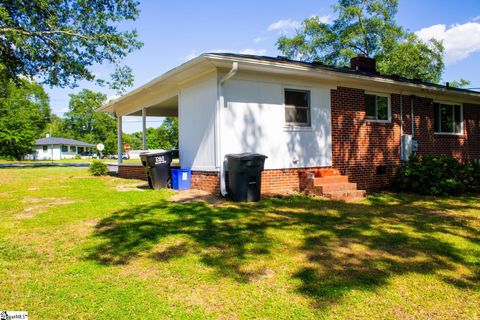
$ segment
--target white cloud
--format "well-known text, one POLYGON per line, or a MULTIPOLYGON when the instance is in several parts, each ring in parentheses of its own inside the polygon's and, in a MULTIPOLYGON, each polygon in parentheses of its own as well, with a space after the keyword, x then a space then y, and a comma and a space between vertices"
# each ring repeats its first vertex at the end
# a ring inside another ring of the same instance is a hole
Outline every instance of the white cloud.
POLYGON ((252 49, 248 48, 250 49, 245 49, 238 52, 238 53, 242 54, 255 55, 265 55, 267 52, 267 50, 263 49, 252 49))
POLYGON ((302 24, 299 21, 290 19, 283 19, 285 20, 280 20, 269 25, 267 29, 269 31, 273 31, 278 30, 281 32, 283 32, 297 28, 302 24))
MULTIPOLYGON (((332 22, 332 15, 328 14, 327 15, 319 16, 317 16, 320 22, 323 23, 328 24, 332 22)), ((316 17, 314 16, 313 16, 311 17, 316 17)))
POLYGON ((474 17, 472 20, 473 22, 480 21, 480 16, 476 16, 478 17, 474 17))
POLYGON ((65 113, 69 111, 68 107, 65 107, 60 110, 61 113, 65 113))
POLYGON ((480 23, 468 22, 467 23, 454 25, 449 28, 444 24, 439 24, 424 28, 416 32, 417 36, 424 41, 434 38, 438 40, 442 40, 445 48, 445 62, 447 65, 457 62, 466 58, 473 53, 480 52, 480 23))
MULTIPOLYGON (((278 31, 281 33, 285 33, 294 29, 296 29, 300 27, 302 23, 303 22, 295 20, 288 18, 290 19, 283 19, 275 22, 269 25, 267 29, 269 31, 278 31)), ((322 23, 326 23, 328 24, 332 22, 332 15, 330 14, 320 16, 318 15, 313 15, 309 18, 312 18, 317 17, 320 22, 322 23)))
POLYGON ((257 44, 265 40, 263 37, 257 37, 252 41, 255 41, 253 42, 257 44))

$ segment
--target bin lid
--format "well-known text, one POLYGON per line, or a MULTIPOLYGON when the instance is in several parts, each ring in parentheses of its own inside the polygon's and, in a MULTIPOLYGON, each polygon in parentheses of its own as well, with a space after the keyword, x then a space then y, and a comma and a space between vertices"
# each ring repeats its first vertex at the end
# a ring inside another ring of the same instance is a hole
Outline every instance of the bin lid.
POLYGON ((269 158, 265 155, 259 154, 260 153, 256 153, 244 152, 246 153, 230 154, 225 155, 226 158, 230 158, 238 160, 249 160, 260 159, 264 159, 269 158))
POLYGON ((172 152, 172 150, 166 150, 164 151, 148 152, 144 152, 140 153, 140 156, 149 157, 163 155, 167 154, 171 154, 172 152))

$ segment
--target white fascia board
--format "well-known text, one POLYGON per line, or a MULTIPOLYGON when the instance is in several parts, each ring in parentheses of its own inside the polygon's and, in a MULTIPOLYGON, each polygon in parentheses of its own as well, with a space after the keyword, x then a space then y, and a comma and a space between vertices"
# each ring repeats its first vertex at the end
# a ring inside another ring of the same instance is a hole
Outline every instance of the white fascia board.
POLYGON ((432 98, 444 97, 470 103, 480 104, 480 93, 454 91, 443 88, 439 88, 421 84, 410 83, 387 78, 340 72, 318 68, 312 66, 293 64, 288 62, 274 61, 266 61, 255 59, 236 57, 231 57, 212 54, 206 54, 205 57, 210 60, 218 67, 227 68, 232 61, 236 61, 240 63, 240 70, 254 70, 262 72, 279 73, 287 75, 296 75, 304 77, 317 78, 334 82, 339 86, 364 88, 365 87, 369 88, 384 87, 388 92, 395 93, 401 93, 407 95, 411 94, 424 96, 432 98))

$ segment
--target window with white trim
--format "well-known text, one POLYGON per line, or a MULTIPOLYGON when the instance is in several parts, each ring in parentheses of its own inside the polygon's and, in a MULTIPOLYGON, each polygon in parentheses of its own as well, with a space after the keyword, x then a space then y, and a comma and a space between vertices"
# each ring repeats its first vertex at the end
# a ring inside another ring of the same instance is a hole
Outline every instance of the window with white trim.
POLYGON ((45 153, 48 149, 48 146, 44 145, 42 148, 45 153))
POLYGON ((62 145, 61 148, 61 152, 65 153, 68 152, 68 146, 64 145, 62 145))
POLYGON ((286 89, 284 91, 285 113, 285 121, 287 125, 296 126, 311 126, 310 111, 310 91, 306 90, 286 89))
POLYGON ((365 99, 366 119, 373 121, 390 121, 390 104, 388 95, 365 94, 365 99))
POLYGON ((435 133, 461 134, 463 129, 463 117, 462 106, 453 104, 443 103, 434 103, 434 129, 435 133))

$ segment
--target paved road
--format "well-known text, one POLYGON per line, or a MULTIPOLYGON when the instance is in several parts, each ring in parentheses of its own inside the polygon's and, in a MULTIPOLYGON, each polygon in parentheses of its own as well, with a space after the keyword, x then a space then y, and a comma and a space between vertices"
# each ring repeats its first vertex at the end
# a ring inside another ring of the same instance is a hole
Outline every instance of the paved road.
MULTIPOLYGON (((89 163, 35 163, 31 162, 33 163, 0 163, 0 169, 3 168, 13 168, 18 167, 22 168, 35 167, 70 167, 87 168, 89 167, 89 163)), ((113 164, 107 163, 108 166, 110 171, 114 171, 117 172, 118 168, 116 164, 113 164)))

